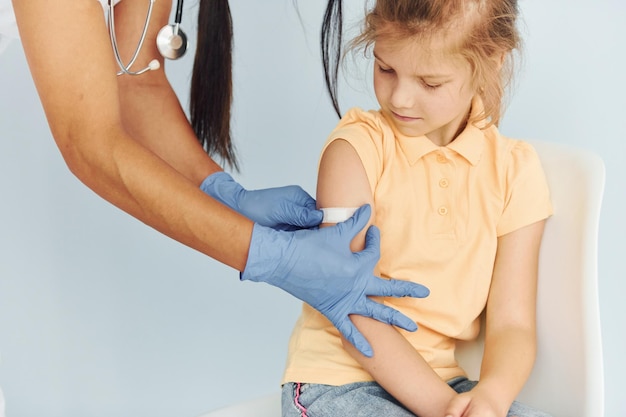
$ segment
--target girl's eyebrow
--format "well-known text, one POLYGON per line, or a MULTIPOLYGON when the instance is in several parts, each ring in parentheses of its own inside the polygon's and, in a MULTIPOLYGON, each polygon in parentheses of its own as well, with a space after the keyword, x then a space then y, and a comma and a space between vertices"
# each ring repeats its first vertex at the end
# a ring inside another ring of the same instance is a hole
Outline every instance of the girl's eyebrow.
MULTIPOLYGON (((421 79, 447 79, 452 77, 452 75, 450 74, 415 74, 415 77, 421 79)), ((375 59, 386 66, 392 67, 386 63, 385 62, 385 61, 378 56, 375 51, 373 51, 373 55, 375 59)))
POLYGON ((386 63, 377 55, 375 51, 373 51, 373 55, 375 59, 386 65, 386 63))

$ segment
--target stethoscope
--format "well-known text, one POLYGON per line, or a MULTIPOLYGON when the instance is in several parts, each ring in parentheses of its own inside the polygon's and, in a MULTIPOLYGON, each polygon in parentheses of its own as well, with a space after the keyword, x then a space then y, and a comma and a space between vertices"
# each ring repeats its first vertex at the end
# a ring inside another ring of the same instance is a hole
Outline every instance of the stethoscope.
MULTIPOLYGON (((151 17, 155 0, 149 0, 149 6, 139 42, 131 59, 126 65, 121 58, 115 33, 115 26, 113 6, 112 0, 108 0, 108 27, 115 58, 120 68, 116 75, 140 75, 148 71, 160 69, 160 65, 159 61, 155 59, 150 62, 147 67, 133 72, 131 68, 138 56, 146 37, 148 27, 151 17)), ((174 24, 167 25, 159 31, 156 41, 158 50, 163 57, 169 59, 177 59, 184 55, 188 46, 187 37, 180 27, 182 16, 183 0, 177 0, 177 4, 174 24)))

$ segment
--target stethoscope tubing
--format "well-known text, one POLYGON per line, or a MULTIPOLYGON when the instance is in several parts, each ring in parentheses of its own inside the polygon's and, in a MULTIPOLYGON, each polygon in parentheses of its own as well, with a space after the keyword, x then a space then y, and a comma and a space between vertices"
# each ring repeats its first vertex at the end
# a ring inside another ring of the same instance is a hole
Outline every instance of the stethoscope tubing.
POLYGON ((149 0, 149 6, 140 39, 131 59, 128 64, 125 65, 122 60, 120 54, 117 40, 115 32, 115 21, 112 1, 108 0, 108 25, 110 36, 115 58, 121 70, 117 72, 118 76, 123 74, 134 75, 140 75, 150 70, 149 66, 138 71, 131 71, 131 67, 135 62, 143 46, 147 33, 148 28, 152 13, 155 0, 149 0))
POLYGON ((177 3, 176 11, 175 16, 175 23, 179 26, 182 21, 182 16, 183 4, 183 0, 178 0, 177 3))

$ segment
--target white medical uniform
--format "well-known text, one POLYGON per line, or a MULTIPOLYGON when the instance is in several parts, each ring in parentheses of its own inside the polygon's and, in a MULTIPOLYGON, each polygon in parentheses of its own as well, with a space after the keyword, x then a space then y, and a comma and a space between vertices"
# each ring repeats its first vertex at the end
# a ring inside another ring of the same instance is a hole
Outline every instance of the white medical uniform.
MULTIPOLYGON (((0 0, 0 54, 4 51, 12 39, 20 37, 19 36, 12 7, 11 0, 0 0)), ((0 414, 2 408, 0 407, 0 414)), ((0 402, 2 399, 0 396, 0 402)), ((0 406, 2 405, 1 401, 0 406)))
MULTIPOLYGON (((2 53, 13 39, 19 39, 19 35, 13 9, 11 0, 0 0, 0 54, 2 53)), ((0 387, 0 417, 5 417, 5 399, 2 391, 0 387)), ((107 10, 108 0, 98 0, 102 5, 105 11, 107 10)), ((113 5, 117 4, 120 0, 114 0, 113 5)))
MULTIPOLYGON (((12 6, 11 0, 0 0, 0 54, 4 51, 12 39, 19 39, 19 35, 12 6)), ((102 5, 102 6, 106 13, 108 2, 107 0, 98 0, 102 5)), ((120 0, 113 0, 113 5, 117 4, 120 0)), ((1 413, 0 417, 2 417, 1 413)))

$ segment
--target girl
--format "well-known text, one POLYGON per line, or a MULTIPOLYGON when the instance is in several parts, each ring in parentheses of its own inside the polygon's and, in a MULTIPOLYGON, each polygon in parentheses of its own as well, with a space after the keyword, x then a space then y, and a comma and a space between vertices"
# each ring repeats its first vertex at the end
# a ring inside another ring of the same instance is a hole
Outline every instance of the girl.
MULTIPOLYGON (((548 190, 538 157, 529 144, 502 136, 497 129, 511 55, 520 42, 515 26, 518 11, 516 0, 378 0, 366 16, 364 31, 351 45, 371 51, 374 61, 374 89, 380 109, 376 111, 350 110, 331 134, 320 160, 317 195, 319 208, 356 207, 367 202, 373 209, 371 220, 381 231, 381 257, 376 271, 379 276, 423 282, 432 292, 426 300, 387 299, 383 301, 416 320, 420 330, 412 334, 363 317, 352 316, 352 321, 373 346, 373 357, 366 357, 350 346, 325 318, 305 304, 292 335, 283 383, 283 416, 317 416, 521 417, 546 415, 514 401, 530 373, 535 355, 535 306, 538 255, 545 219, 552 214, 548 190), (454 357, 455 340, 471 340, 478 334, 480 314, 486 308, 486 340, 480 382, 469 381, 454 357)), ((363 232, 352 241, 353 251, 364 247, 363 232)))

